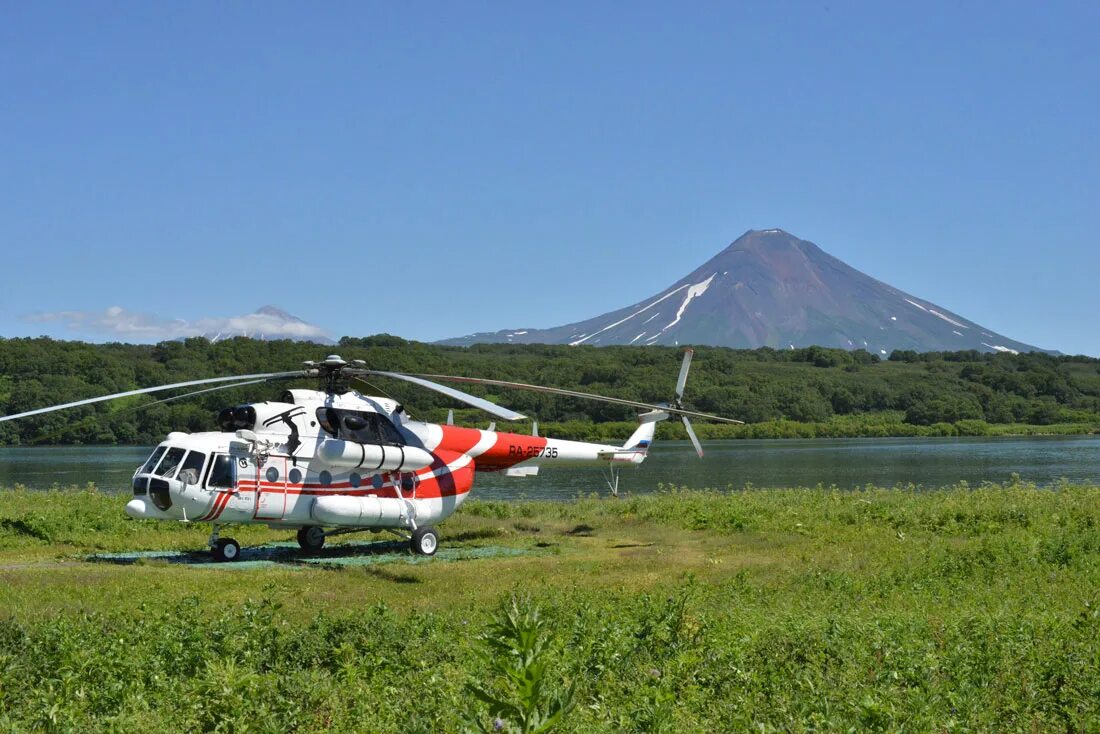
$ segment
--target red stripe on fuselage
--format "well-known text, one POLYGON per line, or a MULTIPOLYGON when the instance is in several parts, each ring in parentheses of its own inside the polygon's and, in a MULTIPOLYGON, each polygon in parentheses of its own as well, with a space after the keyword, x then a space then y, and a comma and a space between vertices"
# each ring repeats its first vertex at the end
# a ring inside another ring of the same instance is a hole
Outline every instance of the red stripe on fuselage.
POLYGON ((439 445, 433 453, 440 451, 451 452, 458 454, 466 454, 480 442, 482 435, 480 430, 446 425, 442 425, 443 436, 439 445))
POLYGON ((216 510, 211 519, 212 520, 218 519, 228 504, 231 496, 227 491, 224 495, 224 499, 217 505, 216 510))
POLYGON ((210 509, 205 515, 198 519, 198 521, 208 521, 217 518, 228 502, 230 497, 230 492, 222 492, 215 500, 210 509))

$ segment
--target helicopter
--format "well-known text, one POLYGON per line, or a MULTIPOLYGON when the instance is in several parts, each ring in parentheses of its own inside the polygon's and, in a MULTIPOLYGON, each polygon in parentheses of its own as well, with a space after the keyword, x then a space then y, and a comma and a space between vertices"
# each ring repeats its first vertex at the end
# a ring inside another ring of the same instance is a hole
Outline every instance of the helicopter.
POLYGON ((613 492, 617 492, 619 467, 643 463, 653 440, 657 423, 675 416, 681 420, 700 458, 704 453, 688 417, 736 423, 741 421, 683 409, 682 398, 694 350, 686 349, 671 403, 653 404, 552 387, 484 378, 368 370, 363 360, 348 362, 335 354, 294 371, 208 378, 127 391, 0 417, 1 422, 130 396, 207 385, 216 385, 167 399, 178 399, 205 392, 277 381, 316 377, 320 389, 287 389, 279 399, 224 408, 217 417, 219 432, 170 432, 132 476, 132 497, 124 507, 129 518, 211 523, 208 546, 216 562, 240 559, 240 543, 219 533, 228 524, 257 524, 297 530, 297 542, 305 552, 319 552, 328 537, 367 531, 390 531, 407 541, 413 553, 431 557, 440 545, 436 526, 455 512, 469 496, 477 472, 497 472, 516 477, 534 476, 544 467, 582 465, 609 467, 613 492), (540 437, 535 423, 531 435, 465 427, 414 420, 394 398, 364 395, 350 387, 351 380, 366 382, 366 377, 387 377, 429 389, 508 421, 523 420, 527 416, 439 382, 456 382, 535 391, 641 408, 638 427, 622 446, 540 437))

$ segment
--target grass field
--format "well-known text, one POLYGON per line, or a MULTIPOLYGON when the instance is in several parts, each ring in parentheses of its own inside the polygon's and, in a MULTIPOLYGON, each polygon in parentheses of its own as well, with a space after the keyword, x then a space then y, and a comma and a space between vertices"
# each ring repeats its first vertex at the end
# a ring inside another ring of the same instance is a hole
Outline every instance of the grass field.
MULTIPOLYGON (((199 556, 141 557, 134 563, 88 559, 96 554, 202 549, 207 527, 135 522, 122 516, 123 498, 86 491, 0 491, 0 731, 391 731, 536 730, 541 719, 557 731, 1100 731, 1100 487, 1064 486, 1046 490, 1020 484, 928 490, 757 489, 729 494, 668 488, 656 495, 559 503, 472 502, 441 528, 447 557, 416 563, 402 551, 372 554, 360 536, 309 564, 289 550, 272 551, 267 563, 236 567, 199 562, 199 556)), ((292 533, 239 527, 231 535, 251 545, 289 540, 292 533)))

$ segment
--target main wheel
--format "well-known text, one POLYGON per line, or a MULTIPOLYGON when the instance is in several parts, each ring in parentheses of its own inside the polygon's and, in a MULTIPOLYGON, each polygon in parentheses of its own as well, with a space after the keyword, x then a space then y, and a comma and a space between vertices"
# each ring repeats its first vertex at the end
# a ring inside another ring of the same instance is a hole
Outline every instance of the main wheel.
POLYGON ((431 556, 435 554, 438 548, 438 535, 436 530, 430 526, 426 526, 417 529, 413 532, 411 540, 411 547, 413 552, 422 555, 431 556))
POLYGON ((241 551, 239 543, 231 538, 223 538, 218 540, 215 546, 212 550, 212 554, 215 560, 219 562, 231 562, 239 559, 241 551))
POLYGON ((302 549, 309 552, 315 552, 321 550, 325 542, 325 533, 324 529, 318 526, 307 526, 297 530, 297 541, 302 549))

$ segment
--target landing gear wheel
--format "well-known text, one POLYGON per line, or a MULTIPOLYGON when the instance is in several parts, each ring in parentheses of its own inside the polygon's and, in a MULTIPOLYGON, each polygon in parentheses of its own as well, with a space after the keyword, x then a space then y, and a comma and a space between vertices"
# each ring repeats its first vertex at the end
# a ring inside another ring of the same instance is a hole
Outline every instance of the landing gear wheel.
POLYGON ((413 532, 410 543, 412 551, 417 554, 428 556, 434 555, 438 548, 438 535, 436 530, 430 526, 426 526, 417 529, 413 532))
POLYGON ((239 560, 241 551, 239 543, 231 538, 224 538, 219 539, 212 550, 212 554, 215 560, 219 562, 230 562, 239 560))
POLYGON ((297 530, 297 540, 302 550, 309 552, 315 552, 321 550, 325 542, 325 532, 323 528, 316 526, 307 526, 297 530))

